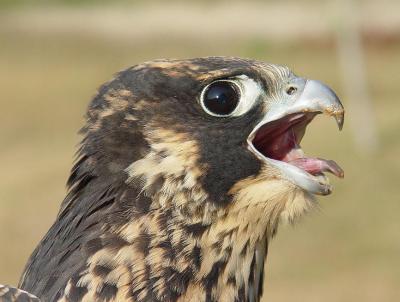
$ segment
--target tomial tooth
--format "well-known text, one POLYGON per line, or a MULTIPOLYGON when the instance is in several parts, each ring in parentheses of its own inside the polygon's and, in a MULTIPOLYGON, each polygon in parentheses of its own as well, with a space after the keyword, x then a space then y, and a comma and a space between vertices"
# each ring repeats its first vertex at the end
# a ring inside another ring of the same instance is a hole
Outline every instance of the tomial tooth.
POLYGON ((344 111, 340 111, 342 112, 338 112, 334 114, 334 117, 338 126, 339 130, 342 130, 344 122, 344 111))

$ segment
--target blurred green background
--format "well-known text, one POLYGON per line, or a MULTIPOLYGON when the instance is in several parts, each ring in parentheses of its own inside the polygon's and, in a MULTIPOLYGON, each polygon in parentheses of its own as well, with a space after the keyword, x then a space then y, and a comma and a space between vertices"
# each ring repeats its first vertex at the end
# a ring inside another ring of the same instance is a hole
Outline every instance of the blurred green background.
POLYGON ((400 81, 400 3, 396 1, 358 1, 349 7, 346 1, 144 1, 31 1, 1 0, 0 5, 0 263, 0 283, 16 285, 27 258, 52 223, 65 193, 65 185, 80 138, 76 133, 83 124, 83 115, 87 105, 99 85, 108 80, 119 70, 143 61, 159 58, 182 58, 215 55, 248 57, 289 66, 298 74, 326 82, 337 91, 347 110, 344 131, 339 134, 333 120, 320 117, 311 124, 302 145, 308 154, 335 159, 345 170, 345 180, 331 179, 336 188, 331 196, 319 198, 321 208, 308 215, 293 227, 283 225, 271 246, 267 261, 264 301, 400 301, 400 81))

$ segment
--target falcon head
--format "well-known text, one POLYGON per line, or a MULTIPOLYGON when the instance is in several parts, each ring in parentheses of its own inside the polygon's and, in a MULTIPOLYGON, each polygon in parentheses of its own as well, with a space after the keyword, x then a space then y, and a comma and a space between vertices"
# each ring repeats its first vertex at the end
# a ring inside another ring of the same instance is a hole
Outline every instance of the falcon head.
POLYGON ((326 172, 342 177, 344 172, 334 161, 307 157, 299 146, 307 126, 319 112, 334 117, 339 127, 343 126, 344 108, 332 90, 320 82, 297 76, 286 67, 245 59, 221 57, 210 57, 187 60, 159 60, 131 67, 119 73, 114 79, 102 86, 89 106, 86 125, 82 131, 84 138, 79 152, 80 157, 73 169, 69 181, 70 191, 62 205, 57 220, 33 255, 23 277, 23 287, 42 297, 50 300, 63 295, 70 301, 77 296, 95 300, 111 294, 119 302, 129 291, 134 301, 258 301, 261 291, 263 265, 269 239, 275 232, 281 218, 291 221, 313 205, 315 194, 326 195, 332 192, 326 172), (56 282, 48 276, 58 276, 56 282), (104 277, 104 266, 108 275, 104 277))
POLYGON ((104 86, 89 108, 87 134, 84 146, 99 162, 95 165, 106 169, 101 172, 112 177, 122 173, 125 177, 124 182, 138 187, 146 195, 175 196, 174 201, 160 206, 173 207, 187 214, 201 212, 207 217, 206 208, 211 212, 231 207, 236 200, 246 195, 250 206, 253 198, 268 204, 270 198, 276 200, 278 196, 290 196, 281 209, 292 207, 291 217, 309 206, 314 194, 328 195, 332 188, 325 173, 329 172, 343 178, 343 171, 334 161, 307 157, 301 149, 300 144, 307 126, 317 114, 324 113, 334 117, 340 129, 343 125, 344 109, 336 94, 328 87, 320 82, 297 76, 286 67, 244 59, 220 57, 210 57, 190 60, 161 60, 142 64, 123 71, 112 81, 104 86))

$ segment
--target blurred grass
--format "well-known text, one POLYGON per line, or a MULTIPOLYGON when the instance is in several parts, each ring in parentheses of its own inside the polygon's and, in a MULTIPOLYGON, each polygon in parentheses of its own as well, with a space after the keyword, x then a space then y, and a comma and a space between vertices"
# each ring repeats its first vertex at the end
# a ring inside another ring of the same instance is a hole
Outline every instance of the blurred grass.
MULTIPOLYGON (((17 8, 26 7, 41 6, 45 7, 52 6, 87 6, 113 4, 113 5, 118 4, 130 4, 128 5, 143 3, 147 1, 143 0, 115 0, 111 1, 107 0, 0 0, 0 8, 8 9, 11 8, 17 8)), ((208 1, 206 0, 195 0, 198 1, 208 1)), ((153 2, 160 0, 151 0, 153 2)))
MULTIPOLYGON (((140 5, 145 4, 143 5, 152 4, 150 5, 166 3, 164 0, 101 0, 0 0, 0 8, 4 8, 8 9, 17 7, 18 8, 24 7, 41 6, 45 7, 52 6, 84 6, 113 5, 119 4, 132 6, 138 4, 140 5)), ((240 2, 240 0, 192 0, 189 2, 196 3, 202 3, 208 5, 212 5, 217 2, 222 3, 230 3, 234 1, 240 2)), ((188 2, 185 0, 169 0, 168 2, 180 3, 188 2)), ((265 0, 251 0, 254 1, 265 2, 265 0)), ((318 0, 305 0, 311 2, 315 2, 318 0)), ((275 0, 266 0, 272 2, 275 0)))
MULTIPOLYGON (((68 34, 33 34, 0 30, 0 81, 1 85, 0 156, 0 283, 16 284, 27 258, 53 221, 65 192, 65 184, 79 137, 75 134, 83 124, 83 115, 88 102, 98 86, 120 69, 147 60, 163 57, 193 57, 209 55, 233 55, 258 59, 290 66, 296 73, 327 82, 341 95, 340 73, 334 47, 317 43, 277 44, 257 39, 221 39, 208 41, 186 38, 151 37, 147 40, 135 41, 113 41, 68 34)), ((400 300, 400 220, 399 183, 400 175, 399 104, 400 87, 396 81, 400 67, 400 45, 392 44, 384 48, 372 46, 366 50, 368 81, 375 108, 380 139, 380 150, 373 156, 363 155, 354 148, 352 134, 347 126, 340 135, 331 119, 318 118, 310 127, 302 145, 307 153, 335 159, 344 167, 346 175, 344 181, 332 180, 336 188, 332 196, 320 198, 321 210, 312 213, 293 228, 283 226, 272 244, 268 258, 265 296, 267 301, 389 301, 400 300)), ((358 112, 347 112, 347 119, 358 112)), ((351 101, 342 97, 344 104, 351 101)))

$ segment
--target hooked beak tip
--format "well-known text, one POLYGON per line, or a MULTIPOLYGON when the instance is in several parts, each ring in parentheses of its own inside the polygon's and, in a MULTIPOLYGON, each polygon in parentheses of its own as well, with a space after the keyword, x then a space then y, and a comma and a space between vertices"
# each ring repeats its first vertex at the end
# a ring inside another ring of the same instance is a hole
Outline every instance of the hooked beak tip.
POLYGON ((334 117, 338 126, 340 132, 343 128, 344 122, 344 111, 341 112, 336 114, 335 113, 334 117))
POLYGON ((316 111, 322 112, 334 117, 338 126, 339 130, 342 130, 344 122, 344 108, 339 98, 336 94, 331 88, 319 81, 313 80, 307 80, 304 90, 298 102, 303 103, 305 106, 310 107, 316 111))

